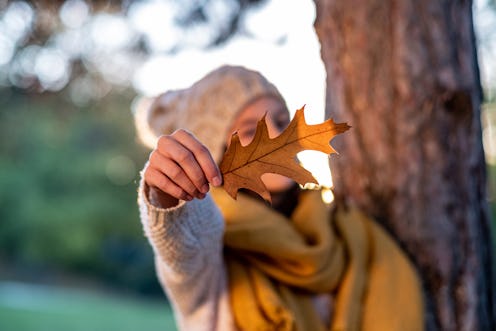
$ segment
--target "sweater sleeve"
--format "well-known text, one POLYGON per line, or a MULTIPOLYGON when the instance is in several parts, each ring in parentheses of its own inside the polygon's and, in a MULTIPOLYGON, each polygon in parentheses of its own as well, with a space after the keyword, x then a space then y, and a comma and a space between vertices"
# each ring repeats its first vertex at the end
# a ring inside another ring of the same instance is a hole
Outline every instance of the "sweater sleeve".
POLYGON ((222 239, 224 228, 224 221, 218 209, 209 194, 204 200, 195 199, 189 202, 181 201, 175 207, 164 209, 155 206, 149 201, 142 181, 139 191, 138 199, 140 210, 140 216, 145 234, 154 250, 156 269, 159 280, 172 305, 179 330, 213 330, 235 330, 232 314, 229 303, 226 268, 222 253, 222 239))

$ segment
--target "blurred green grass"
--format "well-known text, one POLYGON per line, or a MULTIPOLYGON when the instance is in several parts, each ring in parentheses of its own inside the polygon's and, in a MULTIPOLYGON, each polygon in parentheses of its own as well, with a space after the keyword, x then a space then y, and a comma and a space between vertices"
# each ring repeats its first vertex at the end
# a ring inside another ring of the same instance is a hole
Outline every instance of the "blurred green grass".
POLYGON ((5 282, 0 284, 0 331, 53 331, 57 330, 72 331, 130 331, 142 330, 153 331, 157 330, 168 331, 176 330, 172 312, 165 299, 149 300, 139 298, 120 296, 93 291, 85 291, 78 289, 65 289, 57 287, 5 282))

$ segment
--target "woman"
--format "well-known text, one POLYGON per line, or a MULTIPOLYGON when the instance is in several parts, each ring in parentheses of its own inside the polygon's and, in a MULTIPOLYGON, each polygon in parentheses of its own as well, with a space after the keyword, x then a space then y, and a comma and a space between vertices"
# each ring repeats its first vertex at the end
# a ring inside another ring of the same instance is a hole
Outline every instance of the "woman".
POLYGON ((241 67, 223 66, 210 73, 189 88, 165 93, 137 114, 138 129, 142 136, 150 132, 158 137, 143 173, 139 196, 141 218, 145 232, 154 250, 159 279, 171 302, 180 330, 423 330, 423 310, 420 286, 414 269, 392 239, 372 221, 356 211, 335 211, 333 217, 317 191, 303 191, 290 179, 274 174, 265 174, 262 179, 272 196, 273 205, 269 206, 249 192, 242 192, 235 201, 218 188, 223 180, 217 165, 230 141, 231 134, 236 131, 243 145, 249 144, 255 132, 257 121, 265 114, 270 137, 278 136, 289 122, 288 110, 283 98, 274 86, 257 72, 241 67))

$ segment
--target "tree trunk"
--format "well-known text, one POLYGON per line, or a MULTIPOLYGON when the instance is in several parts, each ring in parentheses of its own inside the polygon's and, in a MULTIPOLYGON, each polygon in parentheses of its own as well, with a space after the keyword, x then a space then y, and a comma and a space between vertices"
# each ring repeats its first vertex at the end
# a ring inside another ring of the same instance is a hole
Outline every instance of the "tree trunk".
POLYGON ((322 56, 327 72, 326 115, 338 121, 347 121, 353 128, 332 143, 341 154, 331 159, 336 203, 357 206, 376 219, 396 238, 417 267, 422 278, 426 301, 426 325, 428 330, 496 330, 490 228, 486 196, 486 179, 480 117, 481 92, 470 1, 394 0, 315 0, 317 11, 315 27, 322 46, 322 56))

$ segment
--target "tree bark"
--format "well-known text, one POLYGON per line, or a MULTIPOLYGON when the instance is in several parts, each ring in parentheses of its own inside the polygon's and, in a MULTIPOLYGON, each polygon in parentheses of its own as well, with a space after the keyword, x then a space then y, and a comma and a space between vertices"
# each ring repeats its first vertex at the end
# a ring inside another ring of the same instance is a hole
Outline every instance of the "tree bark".
POLYGON ((470 1, 455 0, 379 0, 361 1, 315 0, 317 11, 315 26, 322 47, 321 52, 327 73, 326 115, 338 121, 348 122, 353 128, 332 143, 341 154, 331 160, 335 196, 338 204, 357 206, 373 217, 395 237, 415 264, 423 281, 426 303, 426 325, 428 330, 496 330, 490 227, 486 196, 486 176, 481 134, 480 105, 482 100, 470 1))

